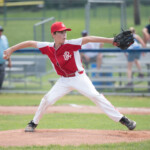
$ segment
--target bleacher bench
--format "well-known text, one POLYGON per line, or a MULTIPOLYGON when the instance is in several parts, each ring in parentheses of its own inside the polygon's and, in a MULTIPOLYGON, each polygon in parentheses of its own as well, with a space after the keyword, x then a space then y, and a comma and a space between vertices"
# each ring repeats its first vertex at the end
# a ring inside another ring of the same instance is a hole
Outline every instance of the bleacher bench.
MULTIPOLYGON (((12 68, 10 68, 6 67, 6 81, 7 79, 11 85, 14 82, 24 82, 24 86, 27 86, 27 82, 31 82, 31 81, 26 79, 28 78, 26 77, 33 76, 39 79, 36 83, 38 83, 40 86, 41 88, 42 84, 42 76, 46 74, 46 63, 47 57, 42 55, 12 55, 11 58, 12 64, 12 68), (19 75, 17 74, 23 75, 20 77, 15 77, 15 75, 19 75)), ((8 61, 7 63, 6 61, 6 66, 7 66, 8 61)))
MULTIPOLYGON (((150 91, 150 62, 149 57, 150 59, 150 54, 148 54, 144 57, 141 58, 140 61, 142 68, 142 72, 144 75, 143 79, 136 76, 135 75, 138 71, 134 64, 132 71, 133 73, 132 83, 133 81, 133 86, 126 86, 127 82, 128 82, 127 73, 127 62, 126 58, 124 54, 119 54, 121 55, 114 55, 114 57, 109 57, 110 55, 108 57, 104 57, 103 60, 100 70, 93 68, 86 69, 86 72, 90 78, 94 85, 97 89, 110 89, 114 90, 129 89, 133 91, 137 89, 142 90, 142 89, 150 91), (97 77, 96 74, 101 74, 101 75, 97 77), (112 75, 109 75, 110 74, 112 75)), ((59 79, 57 78, 50 78, 49 81, 52 85, 59 79)))

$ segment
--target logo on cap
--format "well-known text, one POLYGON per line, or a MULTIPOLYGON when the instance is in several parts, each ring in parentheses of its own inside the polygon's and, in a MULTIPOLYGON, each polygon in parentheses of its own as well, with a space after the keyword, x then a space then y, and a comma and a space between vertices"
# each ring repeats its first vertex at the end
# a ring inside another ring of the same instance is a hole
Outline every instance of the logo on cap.
POLYGON ((65 27, 64 23, 63 25, 62 23, 62 27, 65 27))
POLYGON ((53 33, 57 31, 62 31, 66 30, 67 31, 71 31, 71 29, 70 28, 66 28, 66 26, 61 22, 54 22, 56 23, 52 24, 51 29, 51 33, 53 33))

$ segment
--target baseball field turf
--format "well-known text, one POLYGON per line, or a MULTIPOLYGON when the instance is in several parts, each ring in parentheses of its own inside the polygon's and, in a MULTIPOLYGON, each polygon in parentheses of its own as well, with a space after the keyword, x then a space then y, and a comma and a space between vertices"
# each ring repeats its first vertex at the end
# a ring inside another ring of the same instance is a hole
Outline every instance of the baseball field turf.
MULTIPOLYGON (((96 114, 88 113, 84 114, 80 113, 53 113, 51 114, 45 114, 40 123, 37 130, 44 129, 77 129, 100 130, 114 130, 127 131, 127 129, 123 126, 110 120, 105 114, 96 114)), ((111 149, 118 150, 148 150, 148 147, 150 147, 150 141, 144 141, 142 142, 123 143, 115 144, 85 145, 83 144, 79 146, 61 146, 57 145, 41 146, 9 147, 0 147, 0 150, 29 150, 31 149, 36 150, 36 149, 43 150, 47 150, 49 149, 56 150, 107 150, 111 149)), ((39 103, 43 95, 37 95, 15 94, 1 94, 0 97, 1 97, 0 102, 0 106, 37 106, 39 103)), ((17 114, 19 115, 12 114, 8 114, 2 115, 1 113, 0 118, 0 131, 12 130, 17 129, 24 129, 29 120, 31 120, 34 114, 17 114)), ((117 107, 127 107, 132 108, 130 107, 145 108, 150 108, 150 104, 149 97, 138 97, 116 96, 105 96, 117 107)), ((79 95, 67 95, 60 99, 54 106, 63 106, 71 104, 75 104, 79 106, 94 106, 94 104, 88 99, 83 96, 79 95)), ((150 123, 150 114, 143 115, 141 114, 127 114, 128 117, 135 120, 137 122, 137 126, 136 131, 150 131, 149 121, 150 123)))

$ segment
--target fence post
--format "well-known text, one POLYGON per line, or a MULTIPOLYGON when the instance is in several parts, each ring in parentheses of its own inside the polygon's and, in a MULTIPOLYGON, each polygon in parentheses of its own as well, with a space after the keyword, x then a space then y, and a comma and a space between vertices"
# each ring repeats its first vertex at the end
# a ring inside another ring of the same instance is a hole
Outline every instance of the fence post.
POLYGON ((88 2, 85 6, 85 21, 86 19, 85 24, 85 28, 88 32, 90 35, 90 2, 88 2))

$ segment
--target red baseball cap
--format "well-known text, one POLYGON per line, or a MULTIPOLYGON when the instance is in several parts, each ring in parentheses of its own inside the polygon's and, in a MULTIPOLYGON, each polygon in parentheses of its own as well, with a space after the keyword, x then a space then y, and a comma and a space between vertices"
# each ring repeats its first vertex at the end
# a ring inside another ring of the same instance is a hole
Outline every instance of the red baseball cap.
POLYGON ((52 24, 51 29, 51 33, 53 33, 57 31, 62 31, 66 30, 67 31, 71 31, 71 29, 70 28, 66 28, 66 26, 62 23, 64 22, 56 22, 52 24))

